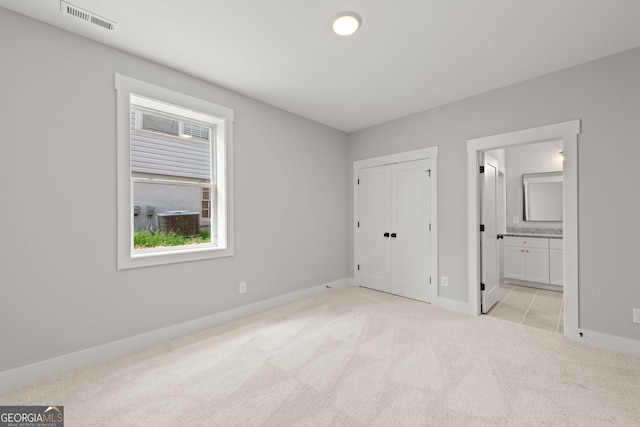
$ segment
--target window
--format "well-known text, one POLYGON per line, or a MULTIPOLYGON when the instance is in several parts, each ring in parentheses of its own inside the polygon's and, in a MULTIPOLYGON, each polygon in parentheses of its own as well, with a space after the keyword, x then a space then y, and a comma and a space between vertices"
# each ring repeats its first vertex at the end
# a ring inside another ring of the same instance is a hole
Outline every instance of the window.
POLYGON ((233 255, 231 166, 233 111, 209 102, 116 74, 117 105, 118 203, 118 268, 121 269, 228 256, 233 255))

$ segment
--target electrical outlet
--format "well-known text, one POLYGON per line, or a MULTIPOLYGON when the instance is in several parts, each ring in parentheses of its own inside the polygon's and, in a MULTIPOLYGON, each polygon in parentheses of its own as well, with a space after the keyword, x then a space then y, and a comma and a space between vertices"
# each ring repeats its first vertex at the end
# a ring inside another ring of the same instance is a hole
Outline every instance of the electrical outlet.
POLYGON ((443 287, 447 287, 448 285, 448 277, 446 276, 441 276, 441 286, 443 287))
POLYGON ((246 282, 240 282, 239 285, 239 293, 241 294, 246 293, 247 288, 246 285, 247 285, 246 282))
POLYGON ((513 224, 518 224, 519 222, 519 218, 518 216, 514 216, 513 219, 513 224))
POLYGON ((633 322, 639 324, 640 324, 640 308, 633 308, 633 322))

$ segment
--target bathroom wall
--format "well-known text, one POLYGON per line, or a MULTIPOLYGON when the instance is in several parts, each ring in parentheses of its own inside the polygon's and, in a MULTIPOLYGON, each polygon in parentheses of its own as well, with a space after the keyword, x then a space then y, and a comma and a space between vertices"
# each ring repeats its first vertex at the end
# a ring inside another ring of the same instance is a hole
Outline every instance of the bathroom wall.
POLYGON ((522 174, 562 171, 563 167, 561 142, 548 142, 546 143, 534 144, 510 148, 505 150, 506 186, 506 223, 508 231, 525 228, 530 229, 550 228, 557 229, 562 229, 562 222, 540 222, 523 220, 523 199, 522 174))

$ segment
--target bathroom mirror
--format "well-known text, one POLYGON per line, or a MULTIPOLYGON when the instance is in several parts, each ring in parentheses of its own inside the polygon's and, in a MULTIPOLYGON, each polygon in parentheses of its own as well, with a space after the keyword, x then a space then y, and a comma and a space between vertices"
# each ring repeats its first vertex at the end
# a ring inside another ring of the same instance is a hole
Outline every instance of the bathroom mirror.
POLYGON ((524 212, 523 219, 526 221, 563 221, 563 172, 555 172, 523 174, 522 177, 524 200, 524 212))

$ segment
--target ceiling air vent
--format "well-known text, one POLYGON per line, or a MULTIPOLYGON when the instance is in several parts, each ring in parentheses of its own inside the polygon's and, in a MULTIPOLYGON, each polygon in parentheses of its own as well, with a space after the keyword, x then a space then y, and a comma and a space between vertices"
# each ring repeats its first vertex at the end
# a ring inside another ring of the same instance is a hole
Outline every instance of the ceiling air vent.
POLYGON ((118 24, 116 22, 102 17, 96 14, 83 9, 64 1, 60 1, 60 11, 67 14, 91 23, 95 25, 99 26, 108 30, 114 30, 118 24))

